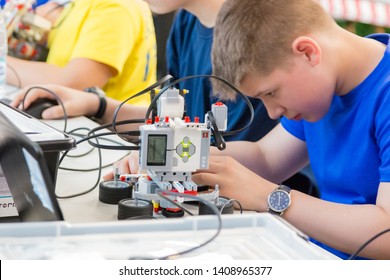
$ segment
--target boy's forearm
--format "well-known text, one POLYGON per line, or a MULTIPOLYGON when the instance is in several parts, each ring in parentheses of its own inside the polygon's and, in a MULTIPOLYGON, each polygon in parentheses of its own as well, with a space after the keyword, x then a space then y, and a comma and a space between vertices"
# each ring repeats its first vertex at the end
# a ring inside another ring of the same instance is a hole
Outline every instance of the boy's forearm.
POLYGON ((221 151, 214 147, 211 148, 210 153, 212 155, 221 155, 230 156, 234 158, 246 167, 262 177, 274 183, 281 183, 299 170, 301 168, 291 168, 291 164, 283 164, 277 159, 281 155, 271 152, 266 148, 259 145, 259 142, 239 141, 226 142, 226 150, 221 151))
POLYGON ((7 59, 8 68, 7 79, 7 83, 20 87, 24 87, 33 84, 44 84, 51 83, 56 84, 59 82, 57 77, 61 77, 61 69, 53 65, 48 64, 43 62, 31 61, 26 61, 8 56, 7 59))
POLYGON ((222 151, 218 150, 215 146, 210 149, 210 155, 221 155, 230 156, 236 159, 242 164, 253 171, 265 178, 269 178, 271 176, 264 171, 268 169, 266 160, 262 160, 263 156, 260 151, 257 144, 255 142, 243 141, 232 141, 226 143, 226 149, 222 151))

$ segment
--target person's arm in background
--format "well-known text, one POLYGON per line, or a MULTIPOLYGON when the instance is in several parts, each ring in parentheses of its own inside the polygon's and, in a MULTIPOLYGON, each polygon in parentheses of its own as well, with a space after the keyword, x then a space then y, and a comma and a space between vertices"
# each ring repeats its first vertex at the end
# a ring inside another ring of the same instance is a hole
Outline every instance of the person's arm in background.
MULTIPOLYGON (((90 15, 82 24, 79 28, 79 35, 74 43, 70 43, 71 46, 67 53, 59 53, 58 39, 64 43, 64 38, 59 38, 66 33, 73 33, 77 31, 71 29, 61 17, 65 17, 74 10, 70 9, 64 9, 62 13, 67 13, 56 20, 61 22, 55 31, 57 35, 51 44, 48 59, 48 63, 42 62, 30 61, 9 57, 7 62, 14 71, 9 71, 7 82, 15 86, 23 87, 34 84, 48 83, 59 84, 78 89, 83 89, 87 87, 94 86, 102 87, 113 77, 118 74, 118 70, 105 61, 102 62, 97 59, 92 59, 89 57, 96 57, 96 52, 106 51, 107 46, 113 42, 106 42, 97 36, 93 30, 100 30, 99 26, 106 26, 105 28, 117 28, 114 23, 107 26, 108 22, 112 21, 113 10, 118 13, 118 21, 122 23, 119 19, 131 21, 121 5, 110 7, 110 12, 103 16, 99 8, 91 7, 90 15), (50 62, 50 58, 58 59, 58 55, 62 55, 64 60, 69 54, 69 62, 63 65, 59 62, 50 62), (95 55, 90 55, 82 51, 88 45, 88 52, 95 55), (105 23, 98 23, 98 18, 105 23), (57 47, 53 46, 57 43, 57 47)), ((47 14, 52 16, 54 12, 48 12, 52 7, 46 7, 58 4, 49 2, 39 7, 42 15, 47 14)), ((115 44, 128 44, 129 39, 125 36, 120 40, 118 39, 115 44)))
MULTIPOLYGON (((94 116, 98 110, 100 103, 99 97, 96 94, 53 84, 48 85, 40 85, 39 87, 47 89, 45 90, 38 88, 30 89, 30 87, 21 90, 12 101, 10 105, 14 107, 20 107, 22 101, 28 90, 28 93, 24 101, 24 107, 27 108, 35 101, 40 98, 56 99, 48 90, 53 91, 62 102, 69 117, 84 116, 94 116)), ((125 104, 121 109, 117 117, 117 121, 125 119, 144 119, 146 112, 146 107, 125 104)), ((106 98, 107 104, 106 109, 102 119, 101 118, 100 123, 108 123, 112 122, 114 113, 120 101, 108 97, 106 98)), ((64 115, 61 105, 56 105, 45 110, 42 114, 43 119, 61 119, 64 115)))
POLYGON ((59 84, 78 89, 83 89, 92 86, 97 86, 102 87, 107 83, 110 78, 114 76, 115 70, 109 66, 86 58, 76 58, 69 62, 65 67, 61 67, 43 62, 32 61, 28 61, 8 56, 7 63, 16 73, 12 71, 8 71, 7 80, 8 83, 19 87, 25 87, 34 84, 59 84))

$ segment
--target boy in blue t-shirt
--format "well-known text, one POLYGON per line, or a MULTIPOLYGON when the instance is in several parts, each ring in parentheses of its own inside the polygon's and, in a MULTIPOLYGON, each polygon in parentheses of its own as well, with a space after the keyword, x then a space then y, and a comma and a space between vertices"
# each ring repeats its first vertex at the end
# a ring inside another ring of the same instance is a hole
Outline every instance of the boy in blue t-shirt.
MULTIPOLYGON (((194 175, 193 180, 200 184, 219 184, 221 195, 237 199, 247 209, 277 214, 314 239, 322 246, 345 259, 373 236, 381 234, 358 254, 362 257, 376 259, 390 259, 390 233, 385 234, 390 228, 390 34, 379 34, 364 38, 342 29, 324 10, 317 1, 311 0, 226 0, 216 21, 212 57, 214 75, 230 80, 248 95, 262 100, 272 118, 282 117, 281 123, 257 143, 228 142, 226 150, 209 159, 210 168, 194 175), (315 198, 278 184, 310 161, 322 198, 315 198)), ((229 98, 235 94, 216 81, 214 88, 229 98)))

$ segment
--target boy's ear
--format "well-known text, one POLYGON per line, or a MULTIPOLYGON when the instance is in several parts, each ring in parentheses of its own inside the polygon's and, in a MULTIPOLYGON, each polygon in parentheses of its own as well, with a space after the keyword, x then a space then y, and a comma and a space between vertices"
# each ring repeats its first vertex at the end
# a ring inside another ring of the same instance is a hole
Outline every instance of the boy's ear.
POLYGON ((295 39, 292 44, 292 49, 294 54, 299 55, 304 55, 309 63, 313 65, 317 65, 320 61, 321 57, 321 49, 317 42, 311 38, 309 37, 304 36, 300 36, 295 39))

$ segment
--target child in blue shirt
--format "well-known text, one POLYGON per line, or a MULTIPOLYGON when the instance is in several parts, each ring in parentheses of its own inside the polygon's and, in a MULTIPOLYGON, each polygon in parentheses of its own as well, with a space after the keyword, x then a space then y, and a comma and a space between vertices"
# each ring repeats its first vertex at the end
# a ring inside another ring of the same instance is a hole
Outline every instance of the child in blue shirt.
MULTIPOLYGON (((281 123, 257 143, 229 142, 225 151, 216 151, 209 161, 210 168, 194 175, 194 181, 201 184, 219 185, 221 195, 237 199, 247 209, 277 214, 311 237, 322 246, 345 259, 373 236, 390 229, 390 36, 386 34, 374 35, 368 38, 361 37, 340 28, 315 0, 227 0, 223 6, 216 22, 212 55, 214 74, 231 81, 248 95, 262 100, 272 118, 282 117, 281 123), (321 194, 321 198, 315 198, 294 190, 278 186, 281 182, 310 161, 321 194), (280 196, 272 200, 279 191, 280 196)), ((386 233, 377 238, 360 252, 360 257, 376 259, 390 259, 390 234, 386 233)), ((234 98, 234 93, 216 81, 214 87, 226 98, 234 98)))

